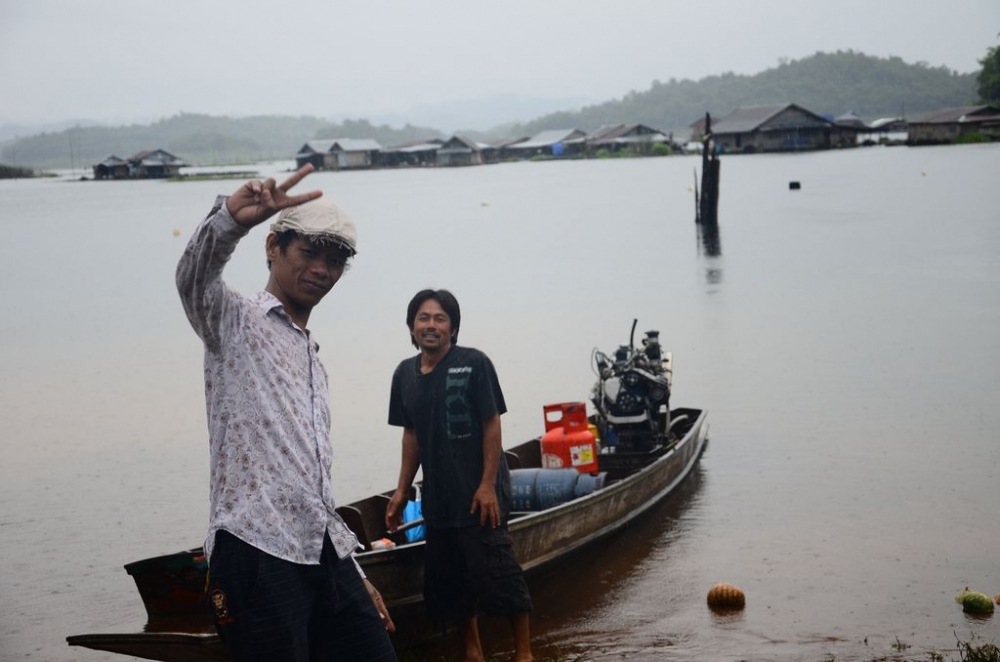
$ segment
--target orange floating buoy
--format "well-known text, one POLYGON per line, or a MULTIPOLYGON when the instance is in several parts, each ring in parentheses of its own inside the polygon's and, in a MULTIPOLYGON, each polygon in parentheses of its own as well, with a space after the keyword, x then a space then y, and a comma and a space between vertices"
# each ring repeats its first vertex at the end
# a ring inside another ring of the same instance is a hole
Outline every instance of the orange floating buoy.
POLYGON ((744 592, 739 588, 733 585, 725 583, 717 583, 709 591, 707 597, 708 606, 713 609, 718 610, 737 610, 742 609, 745 605, 746 600, 744 592))

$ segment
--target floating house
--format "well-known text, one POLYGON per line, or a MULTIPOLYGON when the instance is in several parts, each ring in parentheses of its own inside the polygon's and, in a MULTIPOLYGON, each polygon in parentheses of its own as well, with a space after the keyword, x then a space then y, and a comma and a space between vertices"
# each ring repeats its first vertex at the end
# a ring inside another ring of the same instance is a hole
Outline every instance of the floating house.
POLYGON ((129 177, 129 165, 125 160, 115 155, 111 155, 99 163, 92 166, 95 180, 106 179, 124 179, 129 177))
POLYGON ((857 127, 837 125, 832 121, 797 105, 784 104, 738 108, 728 115, 712 122, 710 130, 717 150, 748 153, 810 150, 854 146, 857 141, 857 127))
POLYGON ((529 140, 530 136, 520 136, 517 137, 488 141, 484 150, 484 158, 490 163, 519 158, 521 155, 516 152, 515 147, 529 140))
POLYGON ((316 170, 327 168, 326 162, 329 151, 335 141, 331 140, 312 140, 307 142, 301 147, 295 156, 297 168, 301 168, 307 164, 312 164, 316 170))
POLYGON ((486 146, 461 136, 455 135, 444 143, 437 151, 437 164, 443 166, 480 165, 484 163, 483 151, 486 146))
POLYGON ((512 153, 522 158, 538 155, 565 156, 580 154, 585 150, 587 134, 583 131, 578 129, 555 129, 540 132, 526 141, 511 145, 507 149, 512 153))
POLYGON ((301 147, 296 155, 297 168, 310 163, 317 169, 327 169, 336 170, 366 168, 377 165, 382 146, 375 140, 369 139, 337 138, 308 141, 301 147))
POLYGON ((912 145, 931 144, 941 144, 954 142, 964 136, 973 133, 985 134, 995 140, 1000 139, 1000 106, 980 105, 941 110, 914 118, 909 120, 907 142, 912 145))
POLYGON ((130 176, 136 178, 158 178, 171 177, 179 175, 180 168, 187 166, 181 159, 162 149, 152 149, 139 152, 127 159, 130 170, 130 176))
POLYGON ((437 151, 445 142, 441 139, 436 138, 432 139, 409 142, 383 149, 380 155, 380 161, 382 165, 390 167, 405 166, 432 166, 437 164, 437 151))
POLYGON ((162 149, 152 149, 139 152, 125 159, 112 155, 92 167, 95 179, 161 178, 177 176, 181 167, 188 166, 181 159, 162 149))
POLYGON ((614 124, 602 126, 587 137, 586 144, 589 151, 606 149, 612 152, 627 148, 640 153, 648 153, 654 144, 672 144, 672 138, 662 132, 642 124, 614 124))

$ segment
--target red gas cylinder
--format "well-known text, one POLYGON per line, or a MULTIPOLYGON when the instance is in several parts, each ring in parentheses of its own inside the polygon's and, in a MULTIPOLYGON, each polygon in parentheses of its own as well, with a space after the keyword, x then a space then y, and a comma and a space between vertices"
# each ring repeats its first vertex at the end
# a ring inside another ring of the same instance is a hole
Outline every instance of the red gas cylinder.
POLYGON ((543 407, 546 431, 541 440, 542 466, 546 468, 572 467, 583 473, 594 473, 598 471, 598 461, 596 440, 593 432, 589 429, 585 402, 572 402, 547 405, 543 407))

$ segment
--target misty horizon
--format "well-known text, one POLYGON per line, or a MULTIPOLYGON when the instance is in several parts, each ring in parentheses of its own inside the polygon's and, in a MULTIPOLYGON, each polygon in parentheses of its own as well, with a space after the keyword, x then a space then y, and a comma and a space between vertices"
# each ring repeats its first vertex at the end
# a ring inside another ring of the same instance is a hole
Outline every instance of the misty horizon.
POLYGON ((489 128, 488 110, 504 114, 499 123, 527 121, 542 114, 614 100, 649 89, 654 81, 697 80, 726 73, 750 75, 821 52, 851 51, 965 73, 977 71, 987 49, 1000 41, 1000 4, 993 0, 968 0, 959 12, 942 3, 889 0, 874 5, 860 0, 844 0, 836 5, 800 2, 793 10, 779 0, 760 0, 751 6, 711 0, 698 4, 637 0, 622 5, 608 0, 532 2, 512 0, 502 6, 470 5, 456 0, 404 3, 383 0, 334 6, 312 0, 291 3, 279 10, 259 0, 205 4, 183 0, 164 6, 113 0, 86 5, 68 0, 8 0, 0 6, 0 76, 5 90, 0 125, 35 126, 76 121, 113 125, 153 122, 183 113, 236 117, 270 115, 365 119, 377 124, 399 122, 450 130, 489 128), (526 107, 508 109, 490 99, 527 99, 526 107), (454 109, 478 104, 480 111, 455 114, 454 109))

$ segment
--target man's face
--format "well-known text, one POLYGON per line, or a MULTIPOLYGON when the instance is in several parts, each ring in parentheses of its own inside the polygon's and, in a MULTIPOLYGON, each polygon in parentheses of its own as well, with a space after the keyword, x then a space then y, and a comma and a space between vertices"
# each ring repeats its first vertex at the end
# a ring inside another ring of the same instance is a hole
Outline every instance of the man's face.
POLYGON ((287 309, 308 310, 320 302, 341 277, 345 270, 347 255, 345 250, 336 245, 322 246, 313 244, 300 237, 295 237, 283 251, 278 244, 276 235, 272 234, 267 237, 267 256, 271 263, 271 272, 268 290, 278 298, 287 309))
POLYGON ((426 351, 430 353, 436 353, 447 349, 451 344, 452 331, 450 318, 437 301, 433 299, 427 299, 419 308, 414 319, 412 334, 414 340, 421 351, 426 351))

